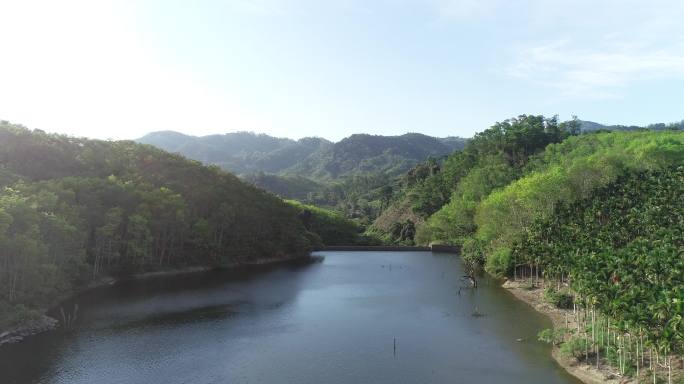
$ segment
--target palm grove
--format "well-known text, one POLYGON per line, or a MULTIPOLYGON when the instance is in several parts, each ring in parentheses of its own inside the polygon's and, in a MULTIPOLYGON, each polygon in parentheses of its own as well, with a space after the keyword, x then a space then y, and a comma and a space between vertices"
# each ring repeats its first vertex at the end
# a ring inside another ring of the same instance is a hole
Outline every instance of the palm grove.
POLYGON ((542 337, 561 344, 566 353, 596 365, 610 363, 622 374, 652 374, 655 382, 659 374, 673 380, 672 370, 684 361, 684 157, 684 135, 679 124, 629 131, 579 133, 577 121, 560 122, 540 116, 522 116, 495 125, 474 137, 463 151, 457 152, 444 161, 439 172, 428 175, 403 193, 394 204, 408 205, 424 222, 417 228, 416 243, 444 243, 461 246, 464 262, 472 269, 482 268, 497 276, 544 278, 548 287, 545 297, 560 306, 574 305, 578 329, 563 329, 542 337))

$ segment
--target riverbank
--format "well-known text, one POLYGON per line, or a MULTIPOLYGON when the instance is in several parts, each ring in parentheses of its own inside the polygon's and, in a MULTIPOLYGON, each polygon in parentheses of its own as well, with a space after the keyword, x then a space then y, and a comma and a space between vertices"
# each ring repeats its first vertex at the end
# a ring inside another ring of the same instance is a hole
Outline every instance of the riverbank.
MULTIPOLYGON (((572 310, 559 309, 548 303, 543 299, 543 288, 528 289, 528 282, 507 280, 502 286, 517 298, 531 306, 537 311, 545 315, 550 318, 555 329, 564 328, 572 328, 576 327, 572 310)), ((590 384, 627 384, 637 382, 630 378, 619 377, 607 367, 603 366, 598 369, 592 365, 584 364, 571 357, 567 357, 562 354, 557 346, 553 346, 552 353, 553 358, 569 373, 585 383, 590 384)))
MULTIPOLYGON (((59 308, 63 302, 91 290, 101 287, 108 286, 127 281, 208 272, 214 270, 220 270, 246 268, 297 262, 314 262, 320 260, 320 256, 310 255, 292 257, 278 258, 266 258, 216 267, 196 266, 140 273, 122 277, 104 276, 94 280, 67 297, 63 298, 53 309, 59 308)), ((15 325, 6 329, 0 329, 0 347, 6 344, 11 344, 23 341, 25 338, 57 329, 60 325, 60 321, 46 314, 52 310, 48 309, 39 318, 30 320, 20 324, 15 325)))
POLYGON ((314 249, 314 251, 394 251, 423 251, 430 252, 453 253, 458 253, 460 249, 459 247, 434 244, 429 246, 407 246, 387 245, 373 246, 361 245, 339 246, 325 246, 314 249))
POLYGON ((19 342, 23 340, 27 337, 56 329, 58 327, 59 321, 46 315, 42 315, 40 318, 31 320, 25 323, 14 326, 0 333, 0 346, 7 344, 11 344, 19 342))
POLYGON ((355 245, 348 246, 325 246, 317 248, 313 251, 390 251, 394 252, 399 251, 431 251, 431 247, 413 246, 377 246, 355 245))

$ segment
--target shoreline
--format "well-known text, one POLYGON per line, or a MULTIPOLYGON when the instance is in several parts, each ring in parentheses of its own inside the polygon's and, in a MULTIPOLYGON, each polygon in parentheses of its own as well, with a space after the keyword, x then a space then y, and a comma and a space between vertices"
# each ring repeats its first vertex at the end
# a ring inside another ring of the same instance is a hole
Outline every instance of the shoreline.
POLYGON ((0 329, 0 349, 4 345, 14 344, 22 341, 29 337, 57 329, 61 323, 59 320, 47 315, 49 311, 60 306, 64 302, 88 291, 107 286, 111 286, 123 282, 148 279, 152 278, 173 276, 206 272, 217 270, 229 270, 233 269, 275 265, 283 263, 300 262, 308 261, 315 262, 322 257, 310 254, 309 255, 281 258, 267 258, 241 263, 234 263, 220 267, 196 266, 164 270, 139 273, 123 277, 103 276, 78 289, 73 293, 62 299, 52 308, 42 311, 43 312, 40 318, 36 319, 4 329, 0 329))
MULTIPOLYGON (((568 324, 572 327, 573 322, 572 310, 559 309, 547 303, 543 299, 543 288, 538 288, 530 290, 524 288, 524 282, 507 280, 501 286, 510 293, 517 299, 529 305, 536 311, 544 315, 550 319, 554 329, 563 328, 567 318, 568 324)), ((552 344, 552 357, 558 364, 570 374, 581 381, 587 384, 627 384, 635 382, 633 378, 625 377, 618 377, 604 366, 598 369, 591 365, 581 363, 573 358, 567 357, 562 355, 558 346, 552 344)))
POLYGON ((390 251, 394 252, 409 251, 416 251, 437 252, 458 254, 460 250, 460 247, 437 244, 432 244, 428 246, 414 246, 392 245, 347 245, 325 246, 314 248, 314 252, 321 251, 390 251))
POLYGON ((4 345, 18 343, 29 337, 45 332, 53 330, 57 328, 59 324, 58 320, 44 314, 40 318, 31 320, 26 323, 17 325, 1 332, 0 333, 0 348, 4 345))

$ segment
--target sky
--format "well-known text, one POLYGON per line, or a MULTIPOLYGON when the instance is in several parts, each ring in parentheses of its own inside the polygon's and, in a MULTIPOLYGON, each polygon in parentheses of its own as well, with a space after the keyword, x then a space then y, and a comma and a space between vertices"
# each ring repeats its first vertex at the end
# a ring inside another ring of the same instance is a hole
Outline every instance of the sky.
POLYGON ((415 132, 436 136, 471 136, 499 121, 522 114, 558 115, 562 119, 578 118, 608 124, 638 125, 684 120, 684 2, 653 0, 233 0, 218 1, 142 0, 95 0, 0 0, 0 119, 47 131, 103 139, 135 139, 151 131, 172 130, 194 135, 248 131, 293 138, 316 136, 337 140, 355 133, 391 135, 415 132))

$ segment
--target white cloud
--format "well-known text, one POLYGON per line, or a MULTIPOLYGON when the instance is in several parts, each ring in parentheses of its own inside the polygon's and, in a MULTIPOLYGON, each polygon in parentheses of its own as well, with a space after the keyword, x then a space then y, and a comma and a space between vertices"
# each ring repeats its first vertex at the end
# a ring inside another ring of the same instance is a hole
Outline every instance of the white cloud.
POLYGON ((684 51, 669 47, 661 47, 650 45, 636 44, 631 41, 603 41, 591 46, 580 46, 567 39, 547 44, 525 48, 516 53, 514 62, 508 69, 508 73, 517 78, 527 80, 554 88, 566 96, 615 97, 620 95, 620 89, 644 80, 684 78, 684 51))
POLYGON ((510 60, 504 65, 506 73, 516 78, 547 86, 558 91, 565 96, 599 97, 621 97, 629 87, 646 80, 684 79, 684 26, 680 23, 684 13, 684 4, 677 1, 657 0, 650 2, 608 0, 604 2, 586 1, 557 1, 522 0, 516 3, 519 13, 510 16, 516 21, 511 27, 526 26, 528 34, 509 43, 510 60))

